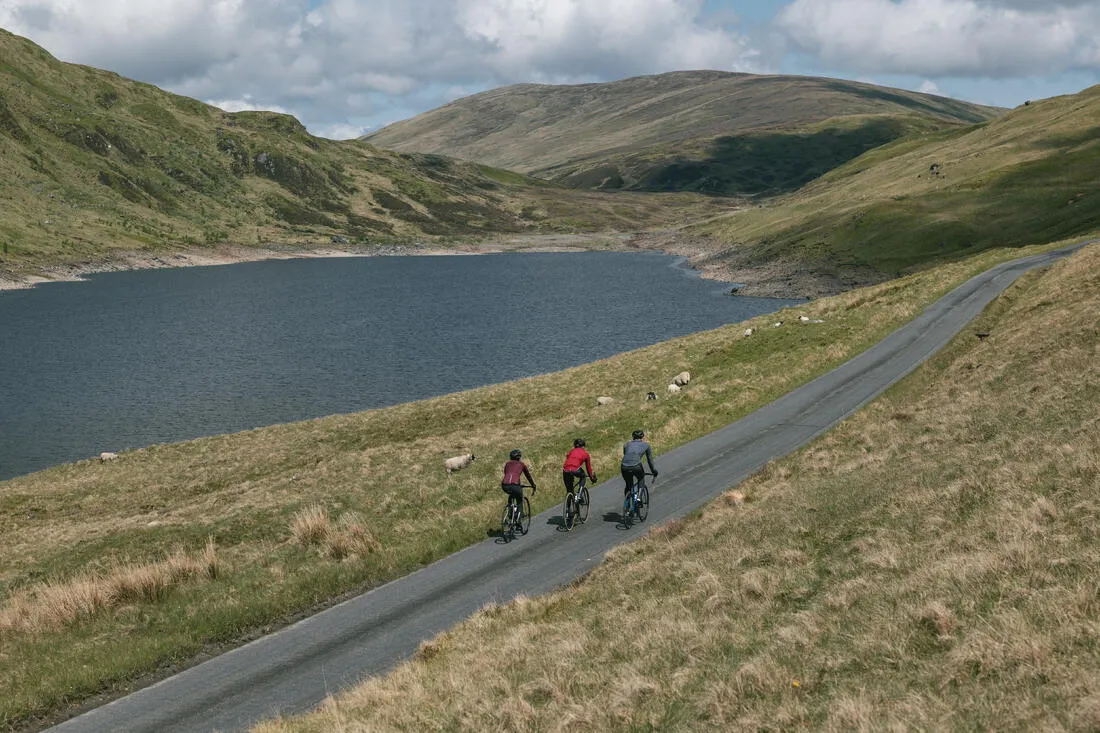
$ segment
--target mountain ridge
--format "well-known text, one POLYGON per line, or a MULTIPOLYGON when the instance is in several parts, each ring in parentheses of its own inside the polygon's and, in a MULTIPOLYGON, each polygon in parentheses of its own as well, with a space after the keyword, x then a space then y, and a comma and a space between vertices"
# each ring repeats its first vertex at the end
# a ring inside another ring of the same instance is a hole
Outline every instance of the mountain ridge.
MULTIPOLYGON (((704 163, 691 181, 713 174, 718 166, 705 164, 714 147, 733 140, 759 145, 760 135, 780 135, 782 144, 797 144, 801 135, 812 134, 825 124, 860 139, 856 154, 911 132, 977 123, 996 117, 1002 110, 931 95, 835 79, 700 70, 634 77, 612 82, 571 85, 518 84, 468 96, 405 121, 395 123, 360 138, 385 149, 446 155, 485 163, 582 188, 646 190, 701 190, 706 193, 745 194, 772 192, 767 185, 692 186, 692 182, 671 185, 653 181, 654 172, 685 163, 704 163)), ((807 181, 797 175, 783 190, 792 190, 807 181)), ((830 168, 851 158, 830 161, 830 168)))

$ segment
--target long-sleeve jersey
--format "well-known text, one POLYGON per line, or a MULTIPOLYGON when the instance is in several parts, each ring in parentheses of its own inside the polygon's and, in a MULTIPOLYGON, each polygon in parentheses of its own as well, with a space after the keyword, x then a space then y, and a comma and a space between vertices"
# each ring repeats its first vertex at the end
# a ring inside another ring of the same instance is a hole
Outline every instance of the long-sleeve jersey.
POLYGON ((534 485, 535 483, 526 464, 519 460, 510 460, 504 464, 504 471, 502 481, 502 485, 517 485, 522 483, 521 476, 526 477, 528 484, 534 485))
POLYGON ((650 444, 643 440, 633 440, 624 444, 623 449, 622 467, 629 467, 642 466, 643 457, 647 460, 651 471, 656 471, 650 444))
POLYGON ((563 465, 563 471, 570 472, 575 472, 583 465, 586 469, 589 478, 593 475, 593 471, 589 454, 584 448, 576 447, 569 452, 563 465))

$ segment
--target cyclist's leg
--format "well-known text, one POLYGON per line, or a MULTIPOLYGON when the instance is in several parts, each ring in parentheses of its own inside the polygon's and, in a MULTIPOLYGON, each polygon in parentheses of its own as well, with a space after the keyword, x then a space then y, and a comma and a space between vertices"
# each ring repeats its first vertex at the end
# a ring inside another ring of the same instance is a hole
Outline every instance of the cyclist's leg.
POLYGON ((624 491, 624 497, 630 494, 634 485, 636 475, 634 467, 621 466, 621 474, 625 482, 624 491))
POLYGON ((566 492, 572 492, 574 488, 574 483, 576 475, 574 472, 563 470, 563 482, 566 492))
POLYGON ((508 494, 508 502, 509 506, 517 506, 522 501, 523 493, 523 489, 521 485, 517 484, 502 484, 502 490, 508 494))

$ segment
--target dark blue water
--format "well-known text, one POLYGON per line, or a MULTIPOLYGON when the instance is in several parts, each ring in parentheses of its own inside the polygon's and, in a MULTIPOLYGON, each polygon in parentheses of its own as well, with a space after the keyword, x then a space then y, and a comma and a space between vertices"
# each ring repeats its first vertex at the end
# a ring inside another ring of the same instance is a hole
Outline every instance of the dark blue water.
POLYGON ((272 261, 225 266, 102 274, 82 283, 47 284, 31 290, 0 293, 0 480, 104 452, 389 405, 556 370, 779 309, 792 301, 724 296, 724 286, 673 266, 674 259, 660 255, 623 253, 543 253, 476 256, 396 257, 272 261))

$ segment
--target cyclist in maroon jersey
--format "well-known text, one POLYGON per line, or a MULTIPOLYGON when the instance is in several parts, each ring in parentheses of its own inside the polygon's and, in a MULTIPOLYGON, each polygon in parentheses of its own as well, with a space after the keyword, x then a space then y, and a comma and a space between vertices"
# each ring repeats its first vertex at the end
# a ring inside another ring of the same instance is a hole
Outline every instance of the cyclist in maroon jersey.
POLYGON ((509 495, 509 504, 522 502, 523 494, 522 478, 525 477, 532 489, 533 494, 536 490, 536 485, 527 465, 521 460, 522 454, 520 450, 514 448, 509 455, 509 460, 504 465, 501 489, 509 495))

